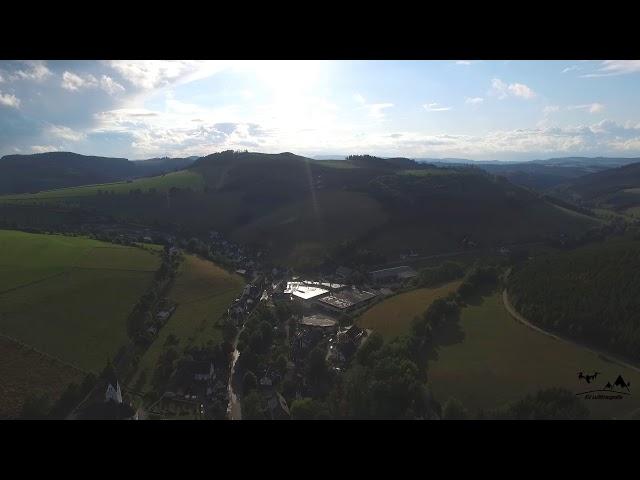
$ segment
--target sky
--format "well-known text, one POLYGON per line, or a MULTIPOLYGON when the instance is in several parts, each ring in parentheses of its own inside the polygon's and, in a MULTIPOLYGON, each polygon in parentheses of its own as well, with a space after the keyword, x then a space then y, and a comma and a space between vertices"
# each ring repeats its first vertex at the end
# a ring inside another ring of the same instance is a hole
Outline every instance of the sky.
POLYGON ((287 151, 306 156, 364 154, 418 158, 466 158, 474 160, 526 160, 566 156, 640 156, 640 61, 482 61, 478 60, 424 61, 158 61, 142 60, 74 61, 0 61, 0 155, 62 151, 137 159, 165 156, 199 156, 230 149, 275 153, 287 151))

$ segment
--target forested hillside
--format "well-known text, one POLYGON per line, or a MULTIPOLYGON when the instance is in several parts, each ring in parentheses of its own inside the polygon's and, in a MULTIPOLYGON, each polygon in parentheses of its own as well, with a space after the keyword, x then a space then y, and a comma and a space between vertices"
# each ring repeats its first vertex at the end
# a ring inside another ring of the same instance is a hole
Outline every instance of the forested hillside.
POLYGON ((511 302, 524 317, 546 329, 558 332, 634 359, 640 359, 640 259, 640 242, 632 240, 611 240, 606 242, 555 255, 535 259, 511 274, 508 290, 511 302))

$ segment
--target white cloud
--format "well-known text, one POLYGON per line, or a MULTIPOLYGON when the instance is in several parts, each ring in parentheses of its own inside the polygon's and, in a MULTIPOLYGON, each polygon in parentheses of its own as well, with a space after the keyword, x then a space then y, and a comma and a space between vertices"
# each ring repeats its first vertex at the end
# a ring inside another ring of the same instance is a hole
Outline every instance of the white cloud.
POLYGON ((392 107, 395 105, 392 103, 367 103, 366 99, 360 94, 356 93, 353 97, 355 101, 368 111, 369 116, 377 120, 382 120, 385 116, 384 110, 392 107))
POLYGON ((63 150, 59 147, 52 145, 34 145, 30 147, 33 152, 36 153, 44 153, 58 151, 63 150))
POLYGON ((4 79, 2 75, 0 73, 0 83, 4 82, 4 79))
POLYGON ((625 153, 636 154, 640 151, 640 125, 629 124, 623 125, 607 120, 590 125, 582 125, 562 127, 554 126, 542 126, 533 128, 493 131, 481 136, 450 134, 429 135, 419 132, 397 132, 393 136, 385 134, 365 135, 358 138, 353 137, 346 141, 344 151, 351 153, 366 151, 413 157, 434 157, 495 158, 510 159, 579 154, 588 155, 625 153))
POLYGON ((20 101, 15 95, 11 94, 3 94, 0 90, 0 105, 14 108, 18 109, 20 106, 20 101))
POLYGON ((465 99, 465 103, 468 104, 475 105, 479 105, 483 103, 484 102, 484 98, 482 97, 468 97, 465 99))
POLYGON ((395 105, 391 103, 379 103, 377 104, 371 104, 367 105, 371 116, 376 119, 383 119, 385 115, 384 109, 390 108, 395 105))
POLYGON ((602 111, 605 107, 603 104, 599 103, 589 103, 591 104, 576 105, 572 105, 567 107, 568 110, 585 110, 590 112, 588 113, 597 113, 602 111))
POLYGON ((571 65, 571 66, 564 68, 561 73, 565 74, 566 73, 573 71, 579 70, 581 68, 577 65, 571 65))
POLYGON ((508 84, 497 78, 494 78, 491 83, 491 89, 489 94, 497 96, 500 99, 504 99, 510 96, 520 97, 526 99, 531 99, 536 96, 535 92, 531 88, 524 84, 518 83, 514 83, 508 84))
POLYGON ((513 95, 521 97, 526 99, 530 99, 535 97, 535 93, 526 85, 518 83, 514 83, 509 85, 509 90, 513 95))
POLYGON ((455 62, 458 65, 471 65, 472 63, 472 61, 466 60, 459 60, 455 62))
POLYGON ((130 61, 126 60, 113 60, 105 63, 115 70, 127 81, 136 87, 148 90, 169 85, 175 82, 191 81, 213 75, 239 62, 219 61, 181 61, 169 60, 165 61, 151 60, 130 61))
POLYGON ((603 77, 620 75, 636 73, 640 73, 640 60, 609 60, 601 62, 599 69, 594 73, 582 75, 583 78, 603 77))
POLYGON ((46 62, 42 61, 36 61, 31 60, 21 62, 29 68, 25 69, 21 69, 14 72, 10 77, 11 80, 21 80, 19 79, 28 80, 41 81, 53 74, 46 66, 46 62))
POLYGON ((86 137, 85 133, 75 131, 68 127, 56 125, 51 125, 45 130, 48 134, 54 137, 73 142, 84 140, 86 137))
POLYGON ((66 70, 63 74, 61 86, 65 89, 71 91, 78 91, 82 89, 96 88, 100 88, 111 95, 124 92, 125 88, 108 75, 102 75, 99 81, 94 75, 89 74, 82 76, 66 70))
POLYGON ((100 80, 100 87, 105 91, 111 95, 118 93, 124 92, 125 88, 119 83, 114 80, 109 76, 103 74, 100 80))
POLYGON ((85 76, 81 76, 68 71, 64 71, 62 78, 62 82, 61 86, 65 89, 71 91, 77 91, 83 88, 89 88, 94 87, 98 85, 98 81, 93 75, 89 74, 85 76))
POLYGON ((543 112, 544 114, 548 114, 558 112, 560 109, 560 107, 556 105, 549 105, 544 107, 543 112))
POLYGON ((452 109, 452 107, 446 106, 441 106, 440 104, 436 103, 431 103, 427 104, 424 104, 423 107, 426 110, 431 112, 448 111, 452 109))

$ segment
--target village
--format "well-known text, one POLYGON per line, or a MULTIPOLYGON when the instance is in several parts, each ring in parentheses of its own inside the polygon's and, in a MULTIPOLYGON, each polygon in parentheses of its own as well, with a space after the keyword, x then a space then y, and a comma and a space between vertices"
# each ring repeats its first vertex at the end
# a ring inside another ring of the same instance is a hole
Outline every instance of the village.
MULTIPOLYGON (((293 399, 313 396, 317 387, 307 380, 311 352, 322 351, 322 359, 335 376, 343 371, 370 332, 355 324, 354 319, 373 304, 390 295, 406 281, 416 276, 418 272, 407 266, 370 271, 363 282, 354 282, 353 270, 343 266, 337 268, 333 274, 317 278, 295 275, 290 269, 274 267, 266 271, 259 262, 260 252, 251 255, 216 232, 210 232, 206 244, 210 252, 225 258, 225 263, 247 281, 242 293, 229 304, 224 322, 236 331, 230 363, 225 352, 195 351, 181 361, 166 383, 166 390, 155 402, 145 405, 135 397, 135 390, 121 385, 113 370, 107 376, 108 380, 104 386, 104 408, 115 403, 108 412, 121 418, 140 419, 178 418, 215 419, 242 419, 241 406, 244 387, 242 380, 249 370, 256 378, 256 389, 267 405, 268 418, 281 419, 290 417, 289 403, 293 399), (252 317, 273 318, 273 343, 251 370, 246 366, 249 346, 242 350, 243 336, 252 317)), ((159 303, 155 324, 148 329, 148 335, 154 338, 179 306, 165 299, 159 303)), ((183 247, 189 251, 193 245, 170 238, 171 244, 166 250, 171 257, 180 256, 183 247)))
MULTIPOLYGON (((121 407, 112 412, 127 412, 127 418, 143 419, 182 418, 211 419, 242 419, 242 399, 248 392, 244 381, 248 373, 255 378, 255 389, 267 406, 267 418, 290 418, 290 401, 315 396, 323 388, 309 381, 310 363, 322 361, 333 376, 342 374, 371 331, 356 325, 355 320, 374 304, 396 293, 419 274, 414 268, 404 265, 362 271, 340 266, 330 273, 302 275, 282 266, 264 267, 262 251, 250 251, 226 239, 220 232, 212 231, 201 237, 182 238, 145 229, 113 228, 93 233, 118 242, 163 243, 169 258, 178 258, 183 251, 202 256, 243 277, 246 283, 240 295, 231 302, 221 323, 234 332, 229 344, 232 351, 191 351, 177 362, 177 366, 166 380, 162 394, 152 403, 131 400, 137 395, 135 388, 122 387, 113 372, 107 376, 111 379, 105 386, 105 403, 131 404, 129 408, 121 407), (262 350, 251 339, 251 326, 256 324, 255 318, 266 319, 270 327, 268 345, 262 350), (260 361, 249 361, 257 354, 260 361)), ((151 343, 179 306, 167 298, 161 298, 145 334, 151 343)), ((415 260, 419 254, 409 251, 399 257, 400 262, 415 260)), ((504 256, 511 252, 502 246, 497 253, 504 256)))

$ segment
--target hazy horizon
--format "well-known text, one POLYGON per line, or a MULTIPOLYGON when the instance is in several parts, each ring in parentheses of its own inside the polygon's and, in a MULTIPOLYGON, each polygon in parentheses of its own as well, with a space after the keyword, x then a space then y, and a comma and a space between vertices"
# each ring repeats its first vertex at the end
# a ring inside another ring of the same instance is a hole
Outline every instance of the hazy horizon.
POLYGON ((133 159, 198 156, 229 149, 276 153, 288 151, 308 157, 359 154, 393 157, 523 161, 559 157, 640 157, 640 99, 636 96, 640 61, 138 61, 30 61, 0 61, 0 155, 61 151, 133 159))

